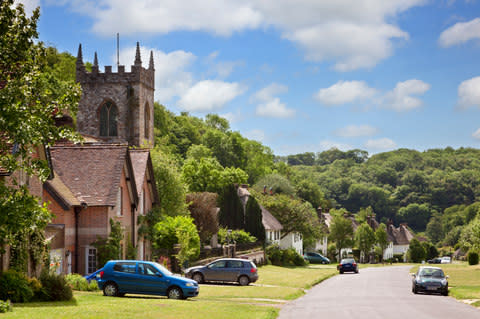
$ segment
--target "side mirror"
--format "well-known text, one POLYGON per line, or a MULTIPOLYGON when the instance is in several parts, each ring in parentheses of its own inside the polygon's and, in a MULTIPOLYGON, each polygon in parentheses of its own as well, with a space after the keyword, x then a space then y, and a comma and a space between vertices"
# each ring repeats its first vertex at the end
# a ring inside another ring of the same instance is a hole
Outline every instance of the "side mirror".
POLYGON ((449 277, 449 275, 446 275, 445 278, 448 279, 449 277))
POLYGON ((162 277, 162 274, 159 272, 157 272, 156 275, 158 277, 162 277))
POLYGON ((414 279, 416 276, 416 274, 414 273, 410 273, 410 274, 414 279))

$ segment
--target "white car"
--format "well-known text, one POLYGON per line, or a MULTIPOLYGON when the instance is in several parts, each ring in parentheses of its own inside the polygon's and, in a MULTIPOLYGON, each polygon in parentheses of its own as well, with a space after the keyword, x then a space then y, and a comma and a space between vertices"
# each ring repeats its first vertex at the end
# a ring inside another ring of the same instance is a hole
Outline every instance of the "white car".
POLYGON ((447 264, 451 263, 451 257, 445 256, 446 257, 442 257, 441 260, 441 264, 447 264))

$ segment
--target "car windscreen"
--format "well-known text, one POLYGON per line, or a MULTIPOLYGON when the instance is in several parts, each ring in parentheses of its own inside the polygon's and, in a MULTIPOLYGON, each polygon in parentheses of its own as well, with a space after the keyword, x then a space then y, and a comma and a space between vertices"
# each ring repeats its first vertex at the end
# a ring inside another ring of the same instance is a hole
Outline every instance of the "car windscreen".
POLYGON ((168 269, 161 265, 155 262, 151 263, 163 274, 167 276, 169 276, 173 275, 168 269))
POLYGON ((429 277, 440 278, 444 278, 444 274, 442 269, 426 268, 422 269, 421 269, 419 273, 420 276, 429 277))

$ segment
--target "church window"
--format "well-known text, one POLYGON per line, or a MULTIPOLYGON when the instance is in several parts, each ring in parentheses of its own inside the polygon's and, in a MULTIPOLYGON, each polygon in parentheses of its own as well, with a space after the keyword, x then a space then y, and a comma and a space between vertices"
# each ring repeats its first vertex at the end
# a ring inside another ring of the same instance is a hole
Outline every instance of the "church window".
POLYGON ((149 139, 150 123, 150 109, 148 103, 145 104, 144 124, 145 131, 144 133, 145 139, 149 139))
POLYGON ((100 108, 100 136, 117 136, 117 108, 114 103, 110 101, 106 101, 100 108))

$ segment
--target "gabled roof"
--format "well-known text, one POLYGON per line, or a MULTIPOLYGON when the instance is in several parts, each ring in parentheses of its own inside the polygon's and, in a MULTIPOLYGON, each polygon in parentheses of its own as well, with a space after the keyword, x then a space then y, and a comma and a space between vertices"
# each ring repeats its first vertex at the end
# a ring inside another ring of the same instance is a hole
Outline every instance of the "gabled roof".
POLYGON ((45 190, 61 205, 64 210, 69 210, 73 206, 80 206, 81 203, 75 196, 71 191, 63 182, 57 174, 56 174, 53 179, 46 181, 44 185, 45 190))
POLYGON ((139 197, 142 191, 142 186, 146 180, 149 185, 151 191, 153 196, 153 202, 154 204, 159 202, 158 192, 155 184, 153 168, 149 149, 132 149, 129 151, 132 163, 136 186, 138 194, 139 197))
POLYGON ((98 143, 78 145, 67 143, 52 146, 50 151, 54 170, 56 174, 62 182, 79 202, 84 202, 89 206, 115 206, 122 173, 125 167, 125 173, 130 193, 132 197, 132 201, 136 204, 137 200, 137 193, 135 184, 133 180, 133 171, 129 157, 127 144, 104 144, 98 143))

